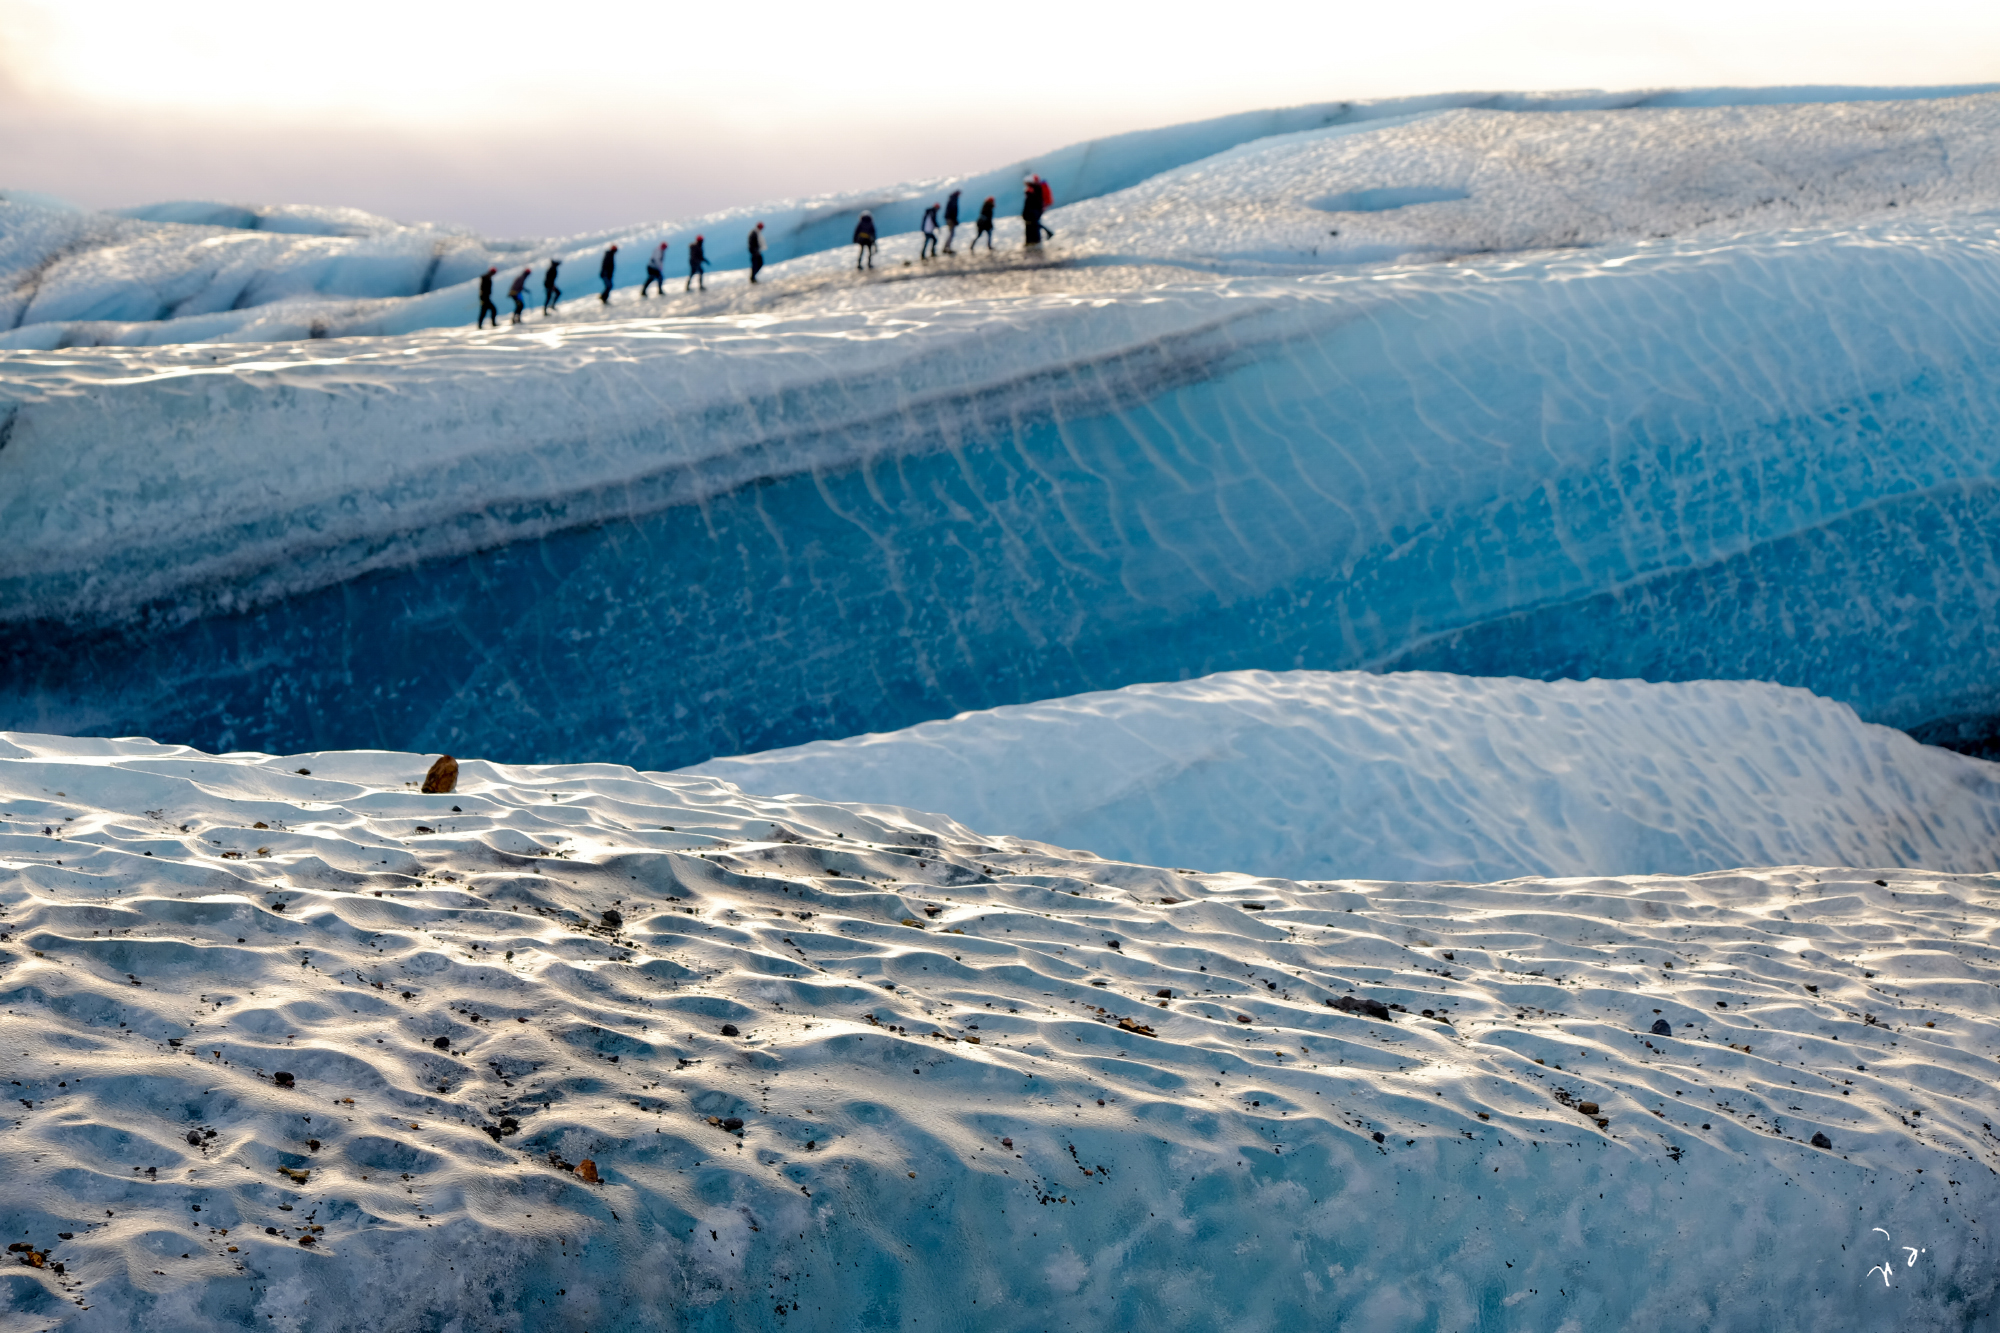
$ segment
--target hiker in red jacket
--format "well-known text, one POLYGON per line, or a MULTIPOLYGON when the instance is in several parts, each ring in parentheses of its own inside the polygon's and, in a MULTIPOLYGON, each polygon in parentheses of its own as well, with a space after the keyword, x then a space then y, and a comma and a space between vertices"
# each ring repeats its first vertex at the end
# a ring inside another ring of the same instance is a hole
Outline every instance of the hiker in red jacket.
POLYGON ((1024 182, 1023 216, 1026 246, 1038 246, 1045 235, 1051 238, 1056 233, 1042 225, 1041 219, 1046 209, 1052 205, 1052 191, 1046 182, 1037 174, 1031 174, 1024 182))

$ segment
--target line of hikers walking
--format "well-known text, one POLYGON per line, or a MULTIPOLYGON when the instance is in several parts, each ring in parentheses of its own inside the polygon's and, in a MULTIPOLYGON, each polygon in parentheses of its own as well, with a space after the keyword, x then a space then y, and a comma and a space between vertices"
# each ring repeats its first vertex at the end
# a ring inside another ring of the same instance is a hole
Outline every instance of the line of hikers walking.
MULTIPOLYGON (((943 203, 933 203, 924 210, 920 224, 921 242, 919 260, 955 254, 954 241, 961 222, 960 203, 962 192, 954 189, 943 203), (944 237, 940 252, 940 231, 944 237)), ((1051 187, 1037 173, 1025 179, 1022 215, 1024 226, 1024 248, 1036 246, 1056 233, 1041 222, 1044 211, 1054 203, 1051 187)), ((862 212, 851 239, 857 247, 857 269, 873 268, 878 236, 871 213, 862 212)), ((990 195, 984 200, 973 224, 975 231, 968 251, 975 251, 982 236, 992 253, 996 199, 990 195)))
MULTIPOLYGON (((955 254, 954 241, 961 222, 960 205, 962 191, 953 190, 945 201, 931 203, 922 214, 920 260, 955 254)), ((1025 178, 1022 211, 1026 247, 1035 247, 1056 233, 1042 223, 1043 213, 1054 204, 1051 187, 1037 173, 1025 178)), ((853 242, 857 247, 857 269, 873 269, 878 235, 871 212, 863 211, 853 232, 853 242)), ((688 274, 683 291, 705 290, 705 271, 710 263, 705 254, 705 238, 698 234, 688 248, 688 274)), ((656 287, 662 296, 669 245, 662 241, 646 260, 642 299, 656 287)), ((497 330, 499 312, 492 299, 497 267, 490 267, 479 279, 479 328, 484 328, 489 317, 497 330)), ((996 198, 986 197, 973 222, 974 232, 969 251, 975 251, 982 236, 992 253, 996 198)), ((758 221, 748 234, 749 282, 755 284, 765 261, 764 222, 758 221)), ((543 316, 553 313, 563 295, 556 281, 563 260, 552 257, 543 275, 543 316)), ((611 303, 619 245, 611 244, 603 254, 599 268, 601 305, 611 303)), ((513 305, 511 325, 521 324, 532 266, 523 268, 507 289, 513 305)))

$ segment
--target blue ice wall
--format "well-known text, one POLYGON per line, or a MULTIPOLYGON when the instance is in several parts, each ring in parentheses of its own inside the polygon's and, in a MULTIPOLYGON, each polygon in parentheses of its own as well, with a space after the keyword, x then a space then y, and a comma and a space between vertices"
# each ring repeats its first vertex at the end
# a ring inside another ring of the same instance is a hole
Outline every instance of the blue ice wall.
POLYGON ((1259 288, 1259 300, 1290 301, 1257 340, 1211 351, 1163 377, 1143 353, 1035 376, 926 444, 735 486, 698 504, 660 508, 332 584, 246 613, 74 629, 47 619, 10 625, 0 676, 0 727, 144 734, 214 749, 397 746, 522 760, 619 759, 647 767, 904 725, 966 709, 1237 668, 1419 668, 1525 676, 1754 677, 1807 687, 1876 720, 1976 746, 2000 704, 2000 509, 2000 255, 1989 218, 1950 228, 1794 237, 1479 271, 1429 270, 1391 284, 1328 280, 1259 288))

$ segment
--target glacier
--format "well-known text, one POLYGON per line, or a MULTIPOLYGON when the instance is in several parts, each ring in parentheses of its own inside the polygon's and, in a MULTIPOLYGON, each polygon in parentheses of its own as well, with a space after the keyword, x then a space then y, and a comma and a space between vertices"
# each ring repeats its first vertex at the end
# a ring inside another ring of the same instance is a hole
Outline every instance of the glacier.
POLYGON ((1682 876, 1526 878, 1492 884, 1277 879, 1107 861, 905 810, 746 794, 724 781, 605 765, 513 766, 466 760, 449 794, 417 790, 436 755, 388 752, 211 755, 172 744, 0 734, 0 1014, 11 1103, 0 1145, 11 1250, 0 1274, 0 1332, 257 1329, 413 1333, 429 1330, 1109 1329, 1627 1329, 1787 1333, 1988 1328, 1994 1317, 1996 914, 1996 876, 1807 866, 1682 876))
POLYGON ((1755 682, 1528 681, 1431 673, 1239 672, 973 712, 904 729, 708 761, 682 771, 768 798, 810 793, 823 800, 940 813, 970 828, 1006 828, 1017 836, 1121 860, 1305 880, 1472 881, 1589 875, 1616 866, 1622 874, 1695 874, 1745 866, 1882 864, 1969 874, 1991 867, 2000 838, 2000 768, 1859 720, 1851 709, 1794 689, 1755 682))
MULTIPOLYGON (((1239 670, 1421 670, 1483 676, 1773 680, 1851 706, 1861 718, 1982 754, 1995 733, 1995 254, 2000 228, 2000 97, 1966 96, 1519 109, 1437 104, 1307 127, 1282 117, 1150 138, 1145 178, 1057 208, 1051 245, 919 266, 898 257, 859 277, 845 248, 786 258, 757 286, 575 309, 515 332, 434 327, 440 309, 470 317, 464 289, 384 300, 381 335, 308 338, 283 301, 150 323, 166 344, 22 345, 0 354, 0 724, 45 732, 143 734, 219 749, 416 746, 539 761, 617 756, 653 768, 903 727, 980 709, 1239 670), (235 341, 175 341, 210 317, 235 341)), ((185 271, 169 221, 116 220, 156 230, 130 263, 185 271)), ((355 238, 237 228, 230 234, 276 246, 348 244, 355 238)))
POLYGON ((10 1199, 0 1330, 991 1328, 1962 1330, 1994 1322, 1997 773, 1995 469, 2000 93, 1986 87, 1462 95, 1270 110, 1083 144, 982 174, 556 238, 510 240, 339 208, 179 200, 99 213, 0 191, 0 1066, 14 1096, 0 1144, 10 1199), (908 229, 944 188, 1002 195, 1032 169, 1056 182, 1050 244, 922 262, 908 229), (766 281, 639 299, 637 254, 704 230, 723 259, 753 217, 775 233, 766 281), (472 274, 563 255, 571 300, 520 329, 470 330, 472 274), (862 207, 889 233, 872 273, 841 242, 862 207), (629 262, 608 306, 594 301, 594 253, 615 240, 629 262))

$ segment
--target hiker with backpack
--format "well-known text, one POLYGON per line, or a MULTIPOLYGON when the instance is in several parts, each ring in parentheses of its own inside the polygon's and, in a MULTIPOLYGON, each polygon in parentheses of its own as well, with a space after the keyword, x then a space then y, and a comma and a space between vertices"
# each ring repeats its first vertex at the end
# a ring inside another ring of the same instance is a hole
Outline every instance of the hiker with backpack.
POLYGON ((748 234, 748 246, 750 265, 749 281, 753 284, 757 283, 759 273, 764 264, 764 252, 762 232, 765 224, 760 220, 748 234))
MULTIPOLYGON (((524 291, 531 273, 531 268, 524 268, 510 286, 508 293, 514 307, 509 326, 521 324, 525 303, 524 291)), ((495 323, 497 328, 497 313, 495 323)))
POLYGON ((1025 247, 1038 246, 1045 235, 1052 238, 1055 233, 1042 225, 1041 219, 1045 210, 1052 204, 1052 192, 1046 182, 1037 174, 1032 174, 1024 180, 1024 196, 1022 214, 1025 233, 1025 247))
POLYGON ((600 265, 600 276, 604 284, 600 299, 601 304, 608 305, 613 287, 616 261, 615 257, 619 247, 614 243, 605 252, 600 265))
POLYGON ((661 242, 646 263, 646 278, 641 291, 642 299, 647 296, 650 288, 657 286, 659 293, 664 297, 664 267, 669 244, 661 242))
POLYGON ((981 236, 985 238, 990 254, 993 250, 994 217, 996 202, 994 197, 989 196, 983 202, 975 224, 976 228, 974 240, 969 248, 969 252, 975 252, 981 236))
POLYGON ((698 235, 689 247, 689 274, 684 290, 692 290, 699 280, 700 290, 705 291, 705 268, 708 263, 705 257, 704 237, 698 235))
POLYGON ((864 211, 861 215, 853 234, 853 242, 857 247, 857 270, 862 269, 864 257, 867 267, 872 270, 875 254, 877 239, 876 227, 871 213, 864 211))

